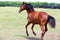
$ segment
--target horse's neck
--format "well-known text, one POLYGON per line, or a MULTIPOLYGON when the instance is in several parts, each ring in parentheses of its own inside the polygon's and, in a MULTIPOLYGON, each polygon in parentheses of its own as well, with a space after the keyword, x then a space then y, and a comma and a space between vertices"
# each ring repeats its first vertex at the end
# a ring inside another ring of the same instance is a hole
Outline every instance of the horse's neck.
POLYGON ((32 10, 26 10, 28 14, 34 12, 36 11, 34 10, 30 11, 32 10))

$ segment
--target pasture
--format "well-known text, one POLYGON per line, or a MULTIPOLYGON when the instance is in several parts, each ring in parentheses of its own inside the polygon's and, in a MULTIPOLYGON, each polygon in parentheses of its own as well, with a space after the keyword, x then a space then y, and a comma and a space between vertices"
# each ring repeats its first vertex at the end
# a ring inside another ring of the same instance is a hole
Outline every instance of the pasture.
MULTIPOLYGON (((41 30, 39 26, 40 25, 35 25, 34 30, 35 31, 37 35, 35 37, 33 34, 31 30, 31 25, 28 27, 29 37, 27 37, 25 31, 25 27, 27 20, 27 13, 28 12, 24 11, 20 13, 18 13, 19 7, 0 7, 0 40, 39 40, 41 35, 41 30)), ((42 11, 46 12, 50 15, 54 17, 56 20, 56 28, 54 29, 49 27, 49 23, 48 26, 48 31, 45 35, 44 40, 60 40, 60 9, 49 9, 39 8, 35 8, 36 11, 42 11)))

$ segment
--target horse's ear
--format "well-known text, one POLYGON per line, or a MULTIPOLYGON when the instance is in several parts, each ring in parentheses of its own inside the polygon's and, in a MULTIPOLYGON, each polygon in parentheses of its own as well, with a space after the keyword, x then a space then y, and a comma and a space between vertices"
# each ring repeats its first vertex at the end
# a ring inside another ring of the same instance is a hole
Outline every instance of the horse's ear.
POLYGON ((26 4, 24 1, 23 4, 26 4))

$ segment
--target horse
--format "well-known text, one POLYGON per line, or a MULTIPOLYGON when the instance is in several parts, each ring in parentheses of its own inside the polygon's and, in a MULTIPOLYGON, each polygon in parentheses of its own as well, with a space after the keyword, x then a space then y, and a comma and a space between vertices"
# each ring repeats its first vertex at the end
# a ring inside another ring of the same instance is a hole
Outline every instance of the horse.
POLYGON ((41 35, 41 40, 43 40, 43 38, 46 32, 48 31, 47 26, 48 22, 50 24, 51 28, 55 28, 56 22, 55 23, 55 18, 49 15, 45 12, 39 12, 35 11, 33 5, 23 2, 20 7, 18 12, 20 13, 21 12, 24 10, 26 10, 28 15, 27 18, 28 22, 27 20, 27 23, 25 27, 26 29, 26 33, 28 37, 29 35, 27 28, 29 24, 30 25, 32 22, 32 27, 31 28, 34 35, 36 35, 36 34, 33 29, 35 24, 39 24, 40 27, 42 32, 41 35))

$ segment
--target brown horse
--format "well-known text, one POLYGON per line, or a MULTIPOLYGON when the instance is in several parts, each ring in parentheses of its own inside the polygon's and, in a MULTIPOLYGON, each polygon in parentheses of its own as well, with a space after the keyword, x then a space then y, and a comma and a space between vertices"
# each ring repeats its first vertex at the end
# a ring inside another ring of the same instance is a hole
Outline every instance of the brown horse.
POLYGON ((36 34, 33 29, 35 24, 39 24, 42 31, 41 38, 42 40, 44 36, 44 35, 47 31, 47 29, 48 31, 47 26, 48 21, 50 25, 52 28, 55 28, 55 18, 54 18, 46 13, 47 12, 36 12, 31 4, 28 4, 24 2, 23 3, 20 8, 19 11, 19 13, 24 10, 26 10, 28 15, 28 21, 26 27, 25 25, 26 29, 26 33, 28 37, 29 36, 28 31, 27 29, 28 25, 32 23, 32 27, 31 28, 34 35, 36 35, 36 34))

